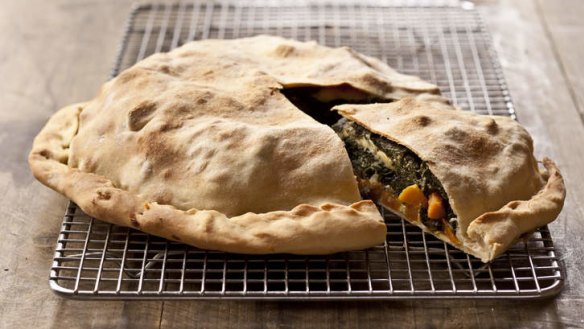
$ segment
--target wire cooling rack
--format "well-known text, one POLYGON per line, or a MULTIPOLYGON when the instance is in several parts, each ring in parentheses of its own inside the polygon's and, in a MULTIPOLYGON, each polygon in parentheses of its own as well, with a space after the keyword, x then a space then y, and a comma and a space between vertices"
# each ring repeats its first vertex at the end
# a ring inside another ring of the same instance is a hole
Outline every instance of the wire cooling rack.
MULTIPOLYGON (((388 213, 384 213, 388 232, 385 244, 366 250, 324 256, 268 255, 242 255, 202 250, 89 218, 72 202, 65 214, 50 275, 50 286, 56 293, 75 298, 160 298, 317 299, 492 298, 532 298, 552 296, 559 292, 563 284, 563 270, 556 256, 552 239, 547 227, 534 232, 490 264, 484 264, 388 213)), ((350 46, 363 53, 380 58, 403 73, 414 74, 439 85, 444 94, 465 110, 515 117, 515 113, 488 34, 477 12, 470 5, 430 7, 372 5, 363 3, 299 1, 293 2, 253 1, 197 1, 193 3, 139 5, 132 12, 112 75, 155 52, 167 51, 189 41, 210 38, 234 38, 262 34, 273 34, 303 40, 315 40, 329 46, 350 46)))

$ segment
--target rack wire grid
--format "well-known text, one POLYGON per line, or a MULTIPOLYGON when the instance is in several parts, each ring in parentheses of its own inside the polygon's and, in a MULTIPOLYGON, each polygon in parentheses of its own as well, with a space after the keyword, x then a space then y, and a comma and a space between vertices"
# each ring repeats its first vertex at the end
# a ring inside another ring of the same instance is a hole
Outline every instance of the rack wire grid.
MULTIPOLYGON (((556 255, 548 227, 543 227, 522 240, 490 264, 485 264, 388 213, 383 213, 388 230, 386 243, 370 249, 323 256, 271 255, 244 255, 202 250, 90 218, 71 202, 65 214, 50 274, 50 286, 56 293, 73 298, 176 299, 210 298, 319 300, 331 299, 490 298, 537 298, 552 296, 561 291, 564 270, 556 255)), ((315 40, 327 46, 349 46, 368 55, 379 58, 401 72, 419 76, 438 85, 444 94, 465 110, 515 117, 515 112, 488 34, 478 12, 468 6, 386 6, 358 3, 303 2, 299 4, 264 1, 242 2, 200 1, 192 3, 138 5, 132 12, 112 75, 153 53, 172 49, 189 41, 210 38, 228 39, 263 34, 272 34, 303 40, 315 40)))

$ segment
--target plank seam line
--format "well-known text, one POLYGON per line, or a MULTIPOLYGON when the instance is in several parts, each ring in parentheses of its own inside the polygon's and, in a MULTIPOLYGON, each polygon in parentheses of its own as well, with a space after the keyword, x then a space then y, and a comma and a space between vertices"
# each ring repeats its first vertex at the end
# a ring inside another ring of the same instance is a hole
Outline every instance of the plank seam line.
POLYGON ((164 310, 164 307, 165 301, 162 301, 161 306, 161 310, 159 319, 159 323, 158 327, 159 329, 162 328, 162 322, 164 310))

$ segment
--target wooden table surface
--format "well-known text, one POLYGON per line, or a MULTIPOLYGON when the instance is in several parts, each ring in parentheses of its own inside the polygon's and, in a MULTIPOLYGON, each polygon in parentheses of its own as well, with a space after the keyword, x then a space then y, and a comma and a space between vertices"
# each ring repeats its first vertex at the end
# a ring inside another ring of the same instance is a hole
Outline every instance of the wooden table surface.
POLYGON ((548 155, 556 159, 566 179, 568 192, 565 208, 557 221, 550 228, 567 270, 567 281, 561 294, 557 298, 540 301, 466 301, 342 302, 141 301, 78 301, 63 299, 50 292, 47 278, 66 199, 34 180, 25 161, 33 139, 50 115, 61 106, 90 98, 108 76, 131 4, 131 0, 0 0, 0 210, 0 328, 112 328, 125 327, 148 328, 198 327, 277 328, 356 328, 388 327, 409 328, 569 328, 584 327, 584 209, 584 174, 584 3, 580 0, 501 0, 479 1, 477 5, 481 8, 491 31, 520 120, 534 136, 537 155, 548 155))

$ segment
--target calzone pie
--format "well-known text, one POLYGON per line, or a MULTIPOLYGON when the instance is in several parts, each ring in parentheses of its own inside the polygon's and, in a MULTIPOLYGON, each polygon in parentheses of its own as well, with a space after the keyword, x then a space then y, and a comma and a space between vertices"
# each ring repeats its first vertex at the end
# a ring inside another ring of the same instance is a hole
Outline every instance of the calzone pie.
POLYGON ((43 183, 71 198, 87 215, 201 248, 243 253, 275 253, 320 254, 367 248, 384 242, 387 228, 372 199, 461 249, 489 262, 521 235, 554 219, 563 205, 564 184, 552 160, 543 160, 547 171, 541 172, 532 154, 532 141, 524 129, 511 119, 479 116, 453 109, 440 94, 436 86, 413 76, 400 74, 382 62, 344 47, 334 48, 269 36, 230 40, 209 40, 192 42, 170 52, 152 55, 105 83, 94 99, 65 107, 54 114, 36 138, 28 160, 34 175, 43 183))

